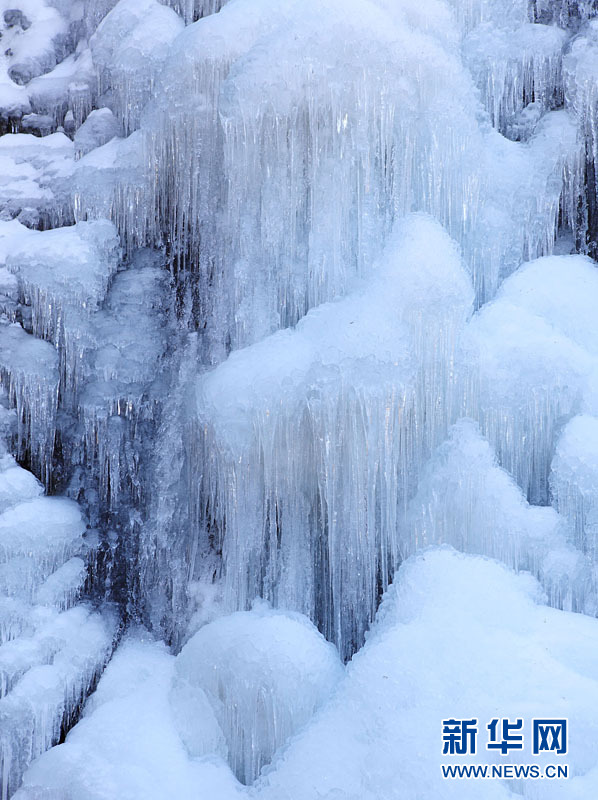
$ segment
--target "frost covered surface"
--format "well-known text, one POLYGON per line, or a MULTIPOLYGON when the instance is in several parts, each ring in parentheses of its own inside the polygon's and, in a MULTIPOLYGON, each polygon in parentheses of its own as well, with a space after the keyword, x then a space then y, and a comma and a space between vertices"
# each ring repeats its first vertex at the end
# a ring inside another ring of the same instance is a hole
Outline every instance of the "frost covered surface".
POLYGON ((52 226, 68 223, 72 218, 68 185, 73 169, 73 144, 63 133, 58 132, 42 138, 26 133, 6 134, 0 138, 0 163, 2 167, 0 182, 0 209, 4 219, 18 218, 25 224, 32 227, 42 223, 52 226))

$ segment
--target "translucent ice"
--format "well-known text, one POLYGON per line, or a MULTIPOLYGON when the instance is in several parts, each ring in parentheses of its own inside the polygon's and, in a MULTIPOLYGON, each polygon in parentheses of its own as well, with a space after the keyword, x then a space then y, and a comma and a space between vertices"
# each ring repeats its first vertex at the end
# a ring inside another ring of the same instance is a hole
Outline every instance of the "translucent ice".
POLYGON ((263 765, 269 762, 277 749, 304 725, 328 697, 343 673, 336 649, 324 640, 307 619, 272 611, 258 604, 252 611, 239 613, 219 619, 202 628, 185 646, 177 658, 177 675, 192 687, 198 687, 207 694, 227 741, 231 768, 243 783, 252 783, 258 775, 263 765))
POLYGON ((76 394, 82 363, 82 354, 89 345, 86 327, 92 314, 104 300, 111 277, 115 273, 119 263, 118 239, 113 225, 106 220, 78 223, 73 226, 35 233, 18 243, 13 243, 6 259, 7 267, 17 275, 23 300, 31 309, 32 334, 52 343, 59 351, 63 395, 63 402, 68 405, 76 394))
POLYGON ((530 102, 538 103, 542 108, 552 108, 562 103, 562 84, 561 69, 562 53, 567 37, 566 32, 554 26, 527 24, 515 30, 497 29, 495 25, 488 23, 475 29, 467 38, 465 45, 466 58, 480 88, 484 104, 489 112, 492 124, 504 133, 513 117, 530 102))
POLYGON ((91 112, 76 133, 74 139, 76 157, 80 157, 94 149, 106 143, 118 135, 120 131, 120 127, 118 122, 109 108, 101 108, 91 112))
POLYGON ((568 518, 574 527, 577 546, 587 552, 594 562, 598 562, 598 418, 585 414, 577 416, 570 420, 563 430, 558 440, 551 470, 550 483, 555 505, 564 516, 568 518))
POLYGON ((156 240, 168 241, 176 268, 199 269, 200 310, 214 344, 212 358, 219 361, 227 344, 237 348, 296 321, 310 308, 348 291, 354 278, 367 275, 395 218, 411 210, 425 210, 437 216, 457 238, 470 226, 480 180, 475 168, 479 140, 469 77, 459 61, 449 18, 444 36, 408 3, 409 17, 389 3, 362 2, 316 4, 240 0, 188 27, 174 42, 145 124, 149 162, 157 167, 150 176, 155 197, 148 207, 148 230, 156 240), (452 181, 444 167, 448 163, 462 178, 452 181), (272 74, 271 63, 280 64, 280 75, 272 74))
MULTIPOLYGON (((454 397, 455 376, 451 368, 455 338, 471 310, 472 288, 454 244, 438 224, 423 215, 414 215, 398 226, 378 266, 377 276, 349 297, 313 310, 293 329, 284 330, 247 349, 237 352, 197 384, 197 419, 185 434, 189 488, 188 517, 196 538, 188 574, 202 568, 198 555, 211 547, 222 548, 226 605, 243 610, 257 595, 309 615, 347 657, 360 642, 375 612, 379 590, 389 584, 397 557, 397 515, 411 489, 424 456, 444 436, 454 397)), ((158 526, 158 538, 169 554, 172 548, 161 538, 171 525, 168 518, 158 526)), ((165 447, 172 448, 169 435, 165 447)))
POLYGON ((449 439, 440 446, 425 469, 416 494, 409 504, 401 550, 404 556, 429 545, 447 543, 462 551, 494 557, 518 571, 531 571, 543 583, 551 605, 576 610, 593 607, 596 598, 585 595, 592 590, 590 565, 569 543, 567 523, 552 508, 529 505, 509 475, 497 466, 491 446, 480 436, 473 421, 461 420, 451 430, 449 439))
POLYGON ((154 84, 168 52, 169 45, 184 27, 183 21, 171 10, 155 0, 120 0, 102 21, 90 42, 94 62, 99 72, 101 90, 112 89, 113 110, 121 121, 127 134, 138 126, 142 109, 152 94, 154 84))
POLYGON ((582 409, 590 410, 596 403, 596 373, 597 361, 595 304, 598 300, 598 273, 590 259, 580 256, 560 256, 540 259, 525 265, 505 281, 495 301, 485 306, 471 322, 469 331, 480 359, 481 379, 479 413, 483 431, 496 446, 501 464, 514 476, 532 502, 546 502, 548 498, 548 477, 558 426, 582 409))
POLYGON ((166 288, 167 273, 155 265, 155 254, 141 252, 132 268, 117 275, 112 285, 104 308, 88 323, 93 349, 87 353, 88 367, 87 381, 78 401, 85 451, 85 462, 96 471, 100 496, 114 506, 123 487, 127 485, 135 497, 139 497, 138 451, 157 412, 157 392, 151 389, 158 377, 167 346, 168 321, 166 314, 168 307, 166 288))
POLYGON ((20 458, 28 459, 45 483, 49 483, 51 474, 56 431, 56 416, 58 404, 59 375, 57 353, 51 345, 26 333, 19 324, 10 324, 0 321, 0 378, 7 391, 11 403, 17 410, 16 450, 20 458))

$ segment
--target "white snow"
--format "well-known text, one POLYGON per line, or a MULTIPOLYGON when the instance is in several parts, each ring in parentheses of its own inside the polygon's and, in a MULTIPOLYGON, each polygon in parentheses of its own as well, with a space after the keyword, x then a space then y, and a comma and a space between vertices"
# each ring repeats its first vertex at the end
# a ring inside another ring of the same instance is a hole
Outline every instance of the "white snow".
MULTIPOLYGON (((115 795, 150 800, 164 797, 273 800, 283 797, 293 800, 416 800, 480 799, 480 782, 442 780, 439 764, 452 760, 442 754, 442 720, 460 715, 479 719, 478 753, 467 760, 473 763, 530 763, 531 720, 535 715, 569 718, 569 750, 566 757, 573 775, 566 784, 567 796, 587 800, 596 786, 596 729, 594 713, 598 692, 594 666, 598 649, 597 620, 544 606, 539 585, 527 574, 517 576, 493 560, 459 554, 448 549, 428 550, 404 564, 383 603, 365 647, 352 659, 334 694, 306 726, 291 739, 249 791, 238 784, 218 754, 219 736, 213 739, 214 754, 190 758, 176 729, 182 725, 180 706, 172 701, 173 678, 179 662, 186 669, 186 653, 175 659, 161 646, 133 636, 119 648, 84 716, 62 745, 49 751, 31 767, 15 800, 34 800, 45 790, 50 798, 67 796, 73 800, 111 800, 115 795), (525 750, 502 757, 485 749, 486 723, 496 717, 525 718, 525 750)), ((483 782, 484 800, 522 797, 543 800, 557 796, 550 781, 520 781, 518 786, 501 781, 483 782)), ((215 722, 198 702, 194 725, 207 738, 215 722)), ((233 662, 223 665, 227 675, 242 653, 252 654, 250 627, 246 647, 232 652, 233 662)), ((220 632, 240 631, 235 616, 220 620, 220 632)), ((270 673, 266 661, 251 662, 261 681, 270 673)), ((277 637, 277 647, 289 647, 294 638, 289 634, 277 637)), ((550 753, 536 757, 539 764, 553 763, 557 757, 550 753)), ((202 661, 210 656, 198 647, 197 656, 202 661)), ((232 640, 226 637, 221 647, 232 648, 232 640)), ((286 680, 284 673, 276 672, 276 681, 286 680)))

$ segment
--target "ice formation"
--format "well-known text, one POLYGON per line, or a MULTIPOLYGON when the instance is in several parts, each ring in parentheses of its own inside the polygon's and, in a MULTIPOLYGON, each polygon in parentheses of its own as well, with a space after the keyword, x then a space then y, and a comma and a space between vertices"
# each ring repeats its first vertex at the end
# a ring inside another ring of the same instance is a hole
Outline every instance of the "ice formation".
MULTIPOLYGON (((496 716, 499 708, 512 717, 567 713, 572 724, 568 758, 574 775, 567 783, 567 797, 588 800, 597 788, 594 709, 598 700, 598 686, 594 668, 598 629, 594 619, 546 607, 539 585, 528 575, 517 576, 495 561, 460 554, 448 549, 421 553, 403 565, 362 651, 355 656, 334 692, 315 717, 294 736, 250 790, 236 782, 222 759, 220 739, 209 714, 195 715, 194 725, 211 755, 193 759, 186 750, 179 733, 181 713, 172 696, 178 659, 166 653, 163 646, 134 637, 122 644, 105 673, 80 723, 70 732, 65 743, 47 752, 29 771, 15 800, 35 800, 44 788, 51 796, 109 800, 117 793, 153 800, 172 792, 182 800, 197 798, 277 800, 281 797, 304 800, 320 797, 348 800, 398 800, 405 797, 423 800, 480 800, 480 782, 443 780, 439 768, 440 720, 452 716, 456 708, 471 707, 482 721, 496 716)), ((505 800, 520 797, 546 800, 555 796, 550 781, 520 781, 516 793, 502 781, 483 781, 484 799, 505 800)), ((484 763, 502 758, 482 749, 471 762, 484 763)), ((524 763, 528 753, 510 753, 507 763, 524 763)), ((222 631, 234 621, 222 619, 222 631)), ((290 628, 284 643, 293 641, 290 628)), ((555 756, 545 753, 542 763, 555 756)))
POLYGON ((142 110, 150 96, 167 54, 171 43, 184 27, 182 20, 171 10, 155 0, 120 0, 102 21, 90 41, 91 55, 98 74, 100 95, 106 86, 110 87, 113 110, 123 126, 125 133, 129 133, 138 126, 142 110))
POLYGON ((2 167, 2 175, 0 179, 0 211, 3 219, 17 218, 30 227, 43 226, 51 227, 69 223, 72 219, 72 213, 68 183, 72 176, 73 164, 73 144, 63 133, 57 132, 43 138, 27 133, 6 134, 0 138, 0 163, 2 167))
POLYGON ((567 39, 567 33, 558 27, 527 23, 514 30, 504 29, 497 31, 492 22, 476 27, 464 44, 466 57, 473 73, 477 78, 483 101, 489 113, 492 124, 502 132, 507 132, 514 117, 532 102, 538 112, 561 105, 562 80, 561 71, 563 49, 567 39))
POLYGON ((532 502, 546 503, 548 499, 548 477, 555 436, 562 422, 582 410, 590 410, 596 402, 596 349, 594 304, 598 298, 598 275, 591 259, 581 256, 555 256, 530 262, 505 281, 495 301, 485 306, 472 321, 468 333, 480 360, 480 418, 483 430, 497 448, 501 462, 516 478, 532 502))
MULTIPOLYGON (((93 685, 111 651, 115 621, 111 615, 100 616, 89 607, 79 603, 87 577, 87 567, 95 558, 94 543, 87 538, 86 523, 77 504, 64 498, 43 496, 43 487, 31 473, 20 467, 1 443, 0 470, 0 742, 1 797, 5 800, 18 788, 23 771, 30 761, 56 742, 75 717, 79 705, 93 685)), ((15 422, 9 418, 6 422, 5 434, 15 422)))
POLYGON ((190 494, 188 518, 196 527, 198 557, 209 547, 208 530, 222 550, 225 602, 231 610, 244 608, 258 595, 316 618, 321 628, 347 657, 361 641, 375 613, 380 587, 387 588, 397 561, 397 518, 414 481, 413 472, 446 428, 452 391, 450 370, 455 338, 470 312, 473 293, 456 248, 437 222, 416 214, 399 225, 380 260, 375 276, 367 285, 339 302, 322 305, 303 318, 294 330, 284 330, 247 349, 234 352, 229 359, 198 382, 197 417, 189 435, 200 438, 197 449, 189 452, 191 474, 202 478, 198 491, 190 494))
POLYGON ((231 767, 243 783, 252 783, 278 749, 311 718, 332 692, 343 673, 336 649, 324 640, 307 619, 271 611, 267 607, 257 606, 251 611, 237 613, 217 620, 201 628, 184 647, 177 658, 176 669, 178 680, 179 703, 196 707, 196 716, 200 719, 207 716, 204 703, 197 705, 191 690, 201 690, 208 699, 226 739, 231 767))
POLYGON ((558 440, 552 464, 550 480, 553 500, 560 513, 570 520, 575 532, 575 541, 578 547, 588 554, 595 564, 598 558, 598 418, 584 414, 572 418, 564 428, 558 440))
POLYGON ((431 545, 449 544, 463 552, 478 553, 498 559, 518 571, 529 571, 541 581, 552 605, 569 609, 594 611, 596 604, 591 565, 569 541, 569 530, 565 520, 551 507, 529 505, 510 476, 497 466, 492 447, 481 437, 473 421, 462 419, 451 429, 449 438, 437 450, 426 466, 416 494, 410 502, 405 518, 401 549, 403 557, 431 545))
MULTIPOLYGON (((598 5, 587 0, 0 0, 0 501, 0 755, 2 799, 235 798, 480 800, 479 783, 441 781, 437 761, 438 724, 444 715, 566 714, 572 727, 568 797, 590 800, 597 792, 596 733, 591 717, 597 644, 598 368, 597 187, 598 5)), ((546 782, 484 783, 484 800, 517 796, 546 800, 557 790, 546 782)))

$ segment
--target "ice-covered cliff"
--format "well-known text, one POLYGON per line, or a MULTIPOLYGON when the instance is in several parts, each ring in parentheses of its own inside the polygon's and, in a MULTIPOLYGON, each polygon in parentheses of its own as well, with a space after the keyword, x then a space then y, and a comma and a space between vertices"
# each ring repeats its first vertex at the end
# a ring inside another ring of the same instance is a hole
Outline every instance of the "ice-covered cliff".
POLYGON ((598 418, 598 5, 584 0, 0 0, 0 759, 2 800, 70 800, 250 797, 343 800, 554 798, 551 782, 443 782, 438 768, 441 719, 450 716, 568 716, 571 778, 560 796, 590 800, 598 790, 597 731, 591 708, 597 694, 598 418))

